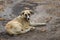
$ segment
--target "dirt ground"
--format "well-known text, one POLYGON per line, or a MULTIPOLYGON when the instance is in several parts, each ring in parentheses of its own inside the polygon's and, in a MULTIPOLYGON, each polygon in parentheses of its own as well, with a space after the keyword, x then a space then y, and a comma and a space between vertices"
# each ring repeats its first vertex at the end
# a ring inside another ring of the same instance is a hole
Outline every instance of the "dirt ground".
POLYGON ((4 18, 1 20, 0 21, 0 40, 60 40, 60 0, 3 0, 3 2, 0 2, 0 18, 4 18), (29 20, 33 23, 48 23, 46 25, 42 26, 36 26, 36 30, 34 30, 24 34, 11 36, 7 34, 6 34, 5 30, 4 26, 5 28, 6 23, 19 15, 19 11, 20 13, 23 9, 24 11, 24 7, 28 7, 32 9, 33 11, 34 9, 34 15, 31 16, 31 20, 29 20), (2 7, 1 8, 1 6, 2 6, 2 7))

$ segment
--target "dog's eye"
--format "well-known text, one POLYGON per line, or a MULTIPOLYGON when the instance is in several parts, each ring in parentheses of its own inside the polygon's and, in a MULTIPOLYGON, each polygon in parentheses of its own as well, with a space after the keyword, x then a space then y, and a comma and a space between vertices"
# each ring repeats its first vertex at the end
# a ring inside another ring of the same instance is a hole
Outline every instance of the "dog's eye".
POLYGON ((28 14, 29 16, 31 15, 29 14, 28 14))
POLYGON ((27 16, 26 13, 25 16, 27 16))

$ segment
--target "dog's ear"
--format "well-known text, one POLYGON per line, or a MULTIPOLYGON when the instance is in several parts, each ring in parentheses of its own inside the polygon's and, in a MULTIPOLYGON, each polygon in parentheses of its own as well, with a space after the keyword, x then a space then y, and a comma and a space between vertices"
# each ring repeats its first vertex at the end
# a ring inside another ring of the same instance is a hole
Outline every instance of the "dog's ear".
POLYGON ((35 14, 34 13, 31 9, 30 12, 31 14, 35 14))

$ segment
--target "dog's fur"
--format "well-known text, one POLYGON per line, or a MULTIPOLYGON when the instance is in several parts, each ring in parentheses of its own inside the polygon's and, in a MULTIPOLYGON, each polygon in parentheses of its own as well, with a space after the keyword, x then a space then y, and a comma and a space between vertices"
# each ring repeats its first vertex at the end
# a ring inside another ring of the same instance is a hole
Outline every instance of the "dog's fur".
POLYGON ((31 27, 30 24, 29 19, 27 19, 31 16, 29 15, 33 14, 32 10, 27 9, 21 12, 21 15, 20 15, 16 18, 6 24, 5 28, 7 33, 12 34, 18 34, 25 33, 31 30, 31 29, 35 29, 35 27, 31 27), (28 15, 29 17, 27 17, 28 15), (26 15, 27 15, 27 16, 26 17, 26 15))

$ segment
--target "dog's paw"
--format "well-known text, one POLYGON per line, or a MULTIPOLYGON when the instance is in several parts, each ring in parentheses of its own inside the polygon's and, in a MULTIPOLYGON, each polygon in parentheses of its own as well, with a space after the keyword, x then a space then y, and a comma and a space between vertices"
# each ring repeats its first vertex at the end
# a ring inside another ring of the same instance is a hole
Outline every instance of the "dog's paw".
POLYGON ((35 30, 35 27, 31 27, 31 30, 35 30))

